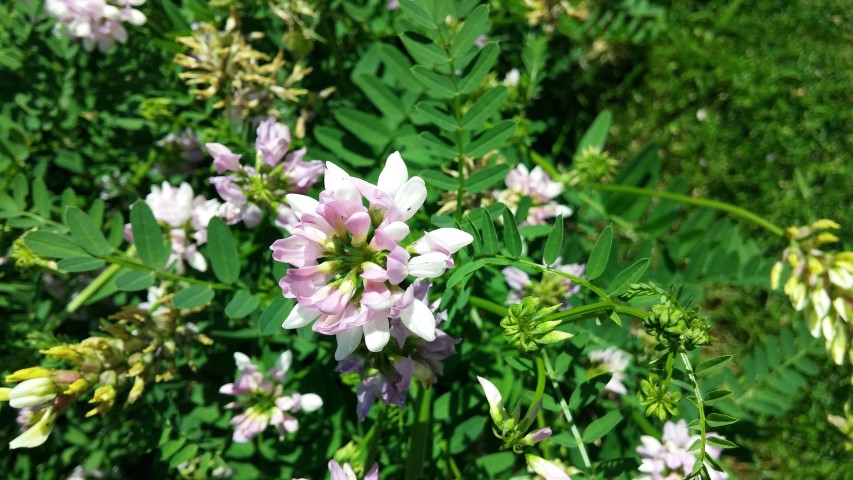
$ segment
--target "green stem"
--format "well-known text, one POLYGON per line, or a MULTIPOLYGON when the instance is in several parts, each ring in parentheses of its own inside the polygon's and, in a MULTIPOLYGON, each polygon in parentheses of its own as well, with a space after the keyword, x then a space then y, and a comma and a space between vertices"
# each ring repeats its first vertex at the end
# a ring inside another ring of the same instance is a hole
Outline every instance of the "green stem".
POLYGON ((488 300, 473 296, 469 297, 469 303, 474 306, 490 312, 502 317, 506 316, 508 312, 506 307, 504 306, 488 300))
POLYGON ((88 285, 68 303, 66 310, 69 314, 74 312, 78 309, 100 289, 105 284, 116 275, 121 266, 113 264, 108 267, 103 271, 88 285))
POLYGON ((415 480, 425 477, 424 472, 424 464, 427 454, 427 448, 432 444, 429 440, 431 425, 432 401, 432 389, 418 389, 413 383, 412 387, 416 392, 415 408, 416 418, 414 423, 411 428, 411 435, 409 445, 409 454, 405 470, 405 480, 415 480))
POLYGON ((641 195, 661 198, 712 209, 717 209, 752 222, 764 228, 777 236, 784 237, 785 233, 783 229, 766 219, 743 208, 724 202, 669 192, 623 185, 607 184, 591 185, 593 189, 641 195))
POLYGON ((531 404, 531 408, 536 405, 540 402, 544 394, 546 379, 546 372, 543 360, 541 357, 536 357, 535 359, 537 370, 537 384, 531 404))
POLYGON ((552 386, 558 398, 561 409, 570 427, 571 433, 576 443, 584 464, 587 469, 591 468, 591 462, 578 428, 574 421, 568 405, 563 395, 558 382, 556 373, 553 368, 547 355, 547 351, 543 349, 541 358, 544 362, 547 373, 552 382, 552 386))
POLYGON ((240 288, 222 283, 205 281, 161 271, 154 270, 140 263, 118 257, 108 256, 98 257, 114 265, 153 273, 157 277, 178 282, 183 282, 191 284, 206 286, 213 289, 228 290, 238 289, 240 288))
POLYGON ((689 378, 693 386, 694 392, 696 399, 696 406, 699 412, 700 430, 700 446, 699 448, 697 462, 703 463, 706 452, 707 437, 706 426, 706 421, 704 409, 703 397, 690 360, 685 351, 680 350, 680 356, 685 365, 689 378))

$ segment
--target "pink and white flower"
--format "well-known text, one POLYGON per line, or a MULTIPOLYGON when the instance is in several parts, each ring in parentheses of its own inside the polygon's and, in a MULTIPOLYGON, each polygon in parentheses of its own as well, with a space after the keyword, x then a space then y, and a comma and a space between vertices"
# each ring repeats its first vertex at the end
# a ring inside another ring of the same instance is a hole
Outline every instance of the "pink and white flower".
POLYGON ((495 191, 495 196, 498 201, 505 204, 513 213, 517 213, 518 207, 524 197, 530 197, 532 203, 528 211, 526 219, 520 225, 537 225, 546 224, 548 219, 561 215, 566 218, 573 213, 572 209, 554 200, 563 192, 563 185, 558 182, 552 181, 550 177, 539 165, 530 170, 523 164, 519 164, 516 168, 510 171, 505 179, 506 189, 501 191, 495 191))
POLYGON ((127 41, 128 35, 123 23, 127 22, 136 26, 141 26, 147 21, 146 17, 141 11, 134 8, 144 4, 146 0, 45 0, 45 11, 58 21, 54 29, 55 34, 82 40, 85 49, 91 51, 96 45, 101 52, 107 52, 116 42, 123 43, 127 41))
MULTIPOLYGON (((207 271, 207 262, 199 251, 199 247, 207 242, 207 225, 220 209, 220 202, 214 199, 208 200, 201 195, 195 196, 191 186, 184 182, 177 188, 172 186, 166 181, 159 187, 154 185, 144 201, 150 207, 155 217, 170 236, 172 252, 167 265, 174 264, 179 274, 185 272, 184 261, 198 271, 207 271)), ((134 241, 129 223, 125 228, 125 238, 130 242, 134 241)))
MULTIPOLYGON (((664 426, 663 433, 661 440, 648 436, 641 436, 642 444, 635 449, 642 458, 642 463, 638 470, 646 475, 638 477, 638 480, 671 480, 684 478, 693 470, 697 457, 696 452, 689 452, 690 447, 701 437, 697 435, 691 435, 685 420, 681 419, 676 424, 668 420, 664 426)), ((707 446, 706 451, 709 456, 715 460, 720 457, 722 451, 719 447, 707 446)), ((725 480, 729 476, 724 472, 719 472, 709 469, 711 480, 725 480)), ((709 436, 723 437, 712 432, 709 436)))
POLYGON ((220 393, 237 397, 236 401, 226 404, 227 409, 245 409, 229 422, 236 427, 231 439, 236 442, 246 443, 272 425, 277 431, 281 441, 286 434, 298 431, 299 423, 294 414, 301 411, 314 412, 323 406, 322 398, 315 394, 302 394, 295 392, 288 395, 283 395, 286 374, 292 363, 292 352, 286 351, 279 356, 274 367, 265 374, 261 373, 260 367, 244 354, 237 351, 234 356, 238 371, 235 382, 223 385, 220 389, 220 393))
POLYGON ((299 221, 289 204, 281 200, 289 193, 304 193, 312 186, 323 172, 323 163, 317 160, 305 161, 306 148, 287 153, 291 143, 291 135, 288 126, 277 122, 274 117, 270 117, 258 125, 255 144, 256 153, 254 165, 241 164, 242 155, 233 153, 227 146, 217 143, 207 143, 205 147, 212 157, 215 170, 221 176, 214 176, 210 180, 225 203, 221 207, 220 213, 230 225, 243 221, 249 229, 255 227, 260 221, 266 209, 276 214, 275 224, 286 229, 299 221))
POLYGON ((287 199, 299 222, 289 230, 292 236, 276 241, 272 246, 274 260, 292 265, 280 282, 285 297, 296 299, 297 303, 283 324, 284 328, 297 328, 313 323, 313 329, 322 335, 336 335, 338 346, 335 356, 339 361, 356 351, 363 338, 368 351, 380 352, 390 340, 390 320, 398 318, 408 330, 427 341, 436 339, 435 318, 427 303, 415 297, 414 281, 437 277, 453 266, 452 255, 473 240, 470 235, 458 229, 444 228, 425 233, 420 239, 404 247, 411 231, 406 223, 426 200, 426 186, 420 177, 409 178, 407 167, 398 152, 389 156, 376 185, 352 177, 334 163, 327 162, 323 190, 317 199, 297 194, 287 195, 287 199))
POLYGON ((608 347, 607 349, 588 352, 588 357, 591 361, 600 363, 613 375, 604 390, 621 395, 627 394, 627 390, 625 386, 622 382, 624 378, 624 374, 630 362, 628 355, 623 351, 613 347, 608 347))
MULTIPOLYGON (((349 463, 346 463, 342 466, 334 460, 330 460, 328 464, 330 472, 330 480, 359 480, 355 472, 349 463)), ((378 464, 374 464, 370 470, 364 474, 363 480, 379 480, 379 468, 378 464)))

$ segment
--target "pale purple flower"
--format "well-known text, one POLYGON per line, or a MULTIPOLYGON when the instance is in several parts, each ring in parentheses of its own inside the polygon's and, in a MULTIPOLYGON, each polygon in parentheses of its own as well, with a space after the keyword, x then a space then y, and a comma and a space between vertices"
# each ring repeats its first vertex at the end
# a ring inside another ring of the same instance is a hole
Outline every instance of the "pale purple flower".
POLYGON ((613 375, 604 390, 621 395, 625 395, 628 391, 622 381, 624 378, 624 373, 630 363, 628 355, 624 352, 613 347, 608 347, 607 349, 588 352, 588 357, 591 361, 602 363, 609 373, 613 375))
POLYGON ((510 171, 505 179, 506 189, 494 192, 497 200, 506 205, 513 213, 517 212, 518 205, 524 197, 530 197, 532 202, 527 214, 527 218, 519 225, 537 225, 546 224, 549 219, 561 215, 566 218, 574 212, 570 208, 555 201, 563 191, 563 185, 552 180, 548 174, 538 165, 529 171, 524 164, 519 164, 516 168, 510 171))
MULTIPOLYGON (((174 264, 179 274, 185 272, 184 261, 198 271, 207 271, 207 261, 197 249, 207 241, 207 225, 220 209, 220 201, 213 199, 209 200, 200 195, 195 197, 191 186, 184 182, 177 188, 172 186, 167 182, 163 182, 161 186, 154 185, 144 201, 149 206, 158 222, 166 229, 171 240, 171 254, 167 265, 174 264)), ((125 237, 129 242, 133 241, 130 225, 125 226, 125 237)))
POLYGON ((400 5, 399 4, 399 0, 387 0, 386 5, 387 10, 392 11, 399 9, 400 5))
MULTIPOLYGON (((540 298, 548 305, 561 305, 561 310, 570 309, 569 298, 581 291, 579 286, 567 278, 552 273, 543 273, 539 280, 534 280, 524 271, 516 267, 507 267, 502 270, 505 279, 510 288, 506 302, 507 305, 519 303, 527 296, 535 296, 540 298)), ((583 279, 586 264, 574 264, 562 265, 560 257, 548 267, 583 279)))
POLYGON ((287 228, 298 223, 298 219, 285 199, 288 193, 304 193, 312 186, 323 172, 323 164, 319 161, 305 161, 306 148, 286 153, 291 144, 290 130, 286 125, 278 123, 274 117, 269 117, 257 126, 255 143, 256 153, 254 165, 241 164, 242 155, 233 153, 227 146, 217 143, 207 143, 205 147, 212 157, 216 172, 225 175, 211 177, 210 181, 224 201, 219 213, 230 225, 243 221, 248 228, 253 228, 260 223, 265 210, 274 214, 276 226, 287 228))
POLYGON ((228 403, 225 408, 230 409, 243 409, 243 412, 233 417, 230 422, 235 428, 232 438, 235 442, 246 443, 270 426, 275 427, 281 441, 287 433, 292 433, 298 431, 299 423, 294 414, 301 411, 312 412, 322 407, 323 401, 317 394, 301 394, 295 391, 288 395, 283 395, 286 374, 292 363, 292 352, 286 351, 278 357, 274 367, 265 374, 261 373, 260 367, 244 354, 236 352, 234 356, 238 372, 235 382, 223 385, 220 389, 220 393, 237 397, 236 401, 228 403))
POLYGON ((396 151, 389 156, 376 185, 351 177, 334 163, 327 162, 323 190, 318 199, 292 193, 286 198, 299 221, 290 231, 291 237, 277 240, 272 246, 274 260, 292 265, 280 282, 284 297, 296 299, 297 303, 283 324, 284 328, 298 328, 314 322, 313 329, 322 335, 336 335, 338 346, 335 357, 339 361, 356 351, 363 339, 370 352, 380 352, 390 340, 390 320, 399 319, 411 332, 427 341, 436 339, 435 317, 429 306, 422 300, 415 297, 414 284, 406 280, 411 276, 417 280, 437 277, 453 266, 452 254, 471 242, 473 237, 461 230, 446 228, 428 232, 407 247, 403 245, 410 232, 406 223, 420 208, 426 198, 426 186, 420 177, 409 178, 406 165, 396 151))
POLYGON ((45 0, 45 8, 46 12, 57 20, 54 31, 58 35, 62 34, 70 38, 82 40, 85 49, 91 51, 96 45, 101 52, 105 52, 111 48, 115 42, 123 43, 127 42, 127 32, 122 23, 126 22, 136 26, 142 26, 146 21, 146 16, 140 11, 134 8, 143 5, 146 0, 45 0))
MULTIPOLYGON (((688 451, 696 441, 700 439, 700 435, 691 435, 685 420, 681 419, 677 422, 667 421, 664 427, 661 440, 645 435, 641 437, 641 444, 636 450, 643 460, 638 470, 646 475, 637 478, 639 480, 660 480, 681 479, 691 472, 697 459, 696 453, 688 451)), ((707 445, 706 451, 709 456, 716 460, 721 456, 721 449, 707 445)), ((725 480, 729 476, 724 472, 719 472, 709 469, 711 480, 725 480)), ((715 433, 709 433, 709 436, 722 437, 715 433)))
MULTIPOLYGON (((328 464, 330 472, 330 480, 358 480, 354 470, 349 463, 346 463, 342 466, 334 460, 330 460, 328 464)), ((365 473, 363 480, 379 480, 379 466, 375 463, 369 471, 365 473)))

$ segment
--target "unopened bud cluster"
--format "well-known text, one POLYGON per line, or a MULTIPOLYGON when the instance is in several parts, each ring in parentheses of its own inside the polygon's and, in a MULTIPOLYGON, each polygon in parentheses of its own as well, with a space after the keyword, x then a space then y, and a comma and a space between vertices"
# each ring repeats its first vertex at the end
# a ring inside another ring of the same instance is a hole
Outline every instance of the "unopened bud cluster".
POLYGON ((714 340, 709 334, 710 326, 704 319, 699 317, 697 307, 688 309, 681 306, 673 296, 658 287, 651 284, 633 284, 625 296, 629 297, 651 295, 659 295, 659 303, 651 307, 648 315, 644 322, 644 327, 647 333, 656 338, 660 346, 664 349, 670 349, 679 345, 688 351, 700 346, 709 345, 714 340))
POLYGON ((682 397, 682 393, 670 391, 668 381, 662 380, 654 373, 650 373, 648 379, 641 380, 641 388, 637 394, 637 398, 640 404, 646 407, 645 414, 647 416, 655 415, 662 421, 666 420, 668 415, 674 416, 678 414, 678 409, 677 405, 682 397))
POLYGON ((566 175, 566 182, 571 186, 606 183, 612 179, 618 166, 618 161, 612 157, 598 146, 587 146, 573 158, 572 168, 566 175))
POLYGON ((503 335, 507 337, 509 344, 526 353, 536 352, 543 346, 557 343, 572 337, 572 334, 555 329, 561 324, 562 320, 548 320, 548 317, 561 307, 560 304, 546 307, 541 305, 541 301, 535 297, 526 297, 519 304, 511 305, 506 316, 501 320, 500 324, 503 329, 503 335))

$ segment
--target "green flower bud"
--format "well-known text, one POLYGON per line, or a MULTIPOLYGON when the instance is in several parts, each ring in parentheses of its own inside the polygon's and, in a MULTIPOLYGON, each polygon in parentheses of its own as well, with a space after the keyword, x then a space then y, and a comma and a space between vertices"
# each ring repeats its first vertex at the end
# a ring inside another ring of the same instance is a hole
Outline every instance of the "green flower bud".
POLYGON ((525 297, 521 303, 509 307, 507 316, 501 320, 500 325, 504 330, 503 335, 507 337, 509 343, 524 352, 534 352, 540 349, 542 345, 550 345, 571 338, 571 334, 555 330, 562 322, 558 320, 546 320, 550 315, 560 308, 560 304, 548 307, 540 307, 541 301, 535 297, 525 297))

